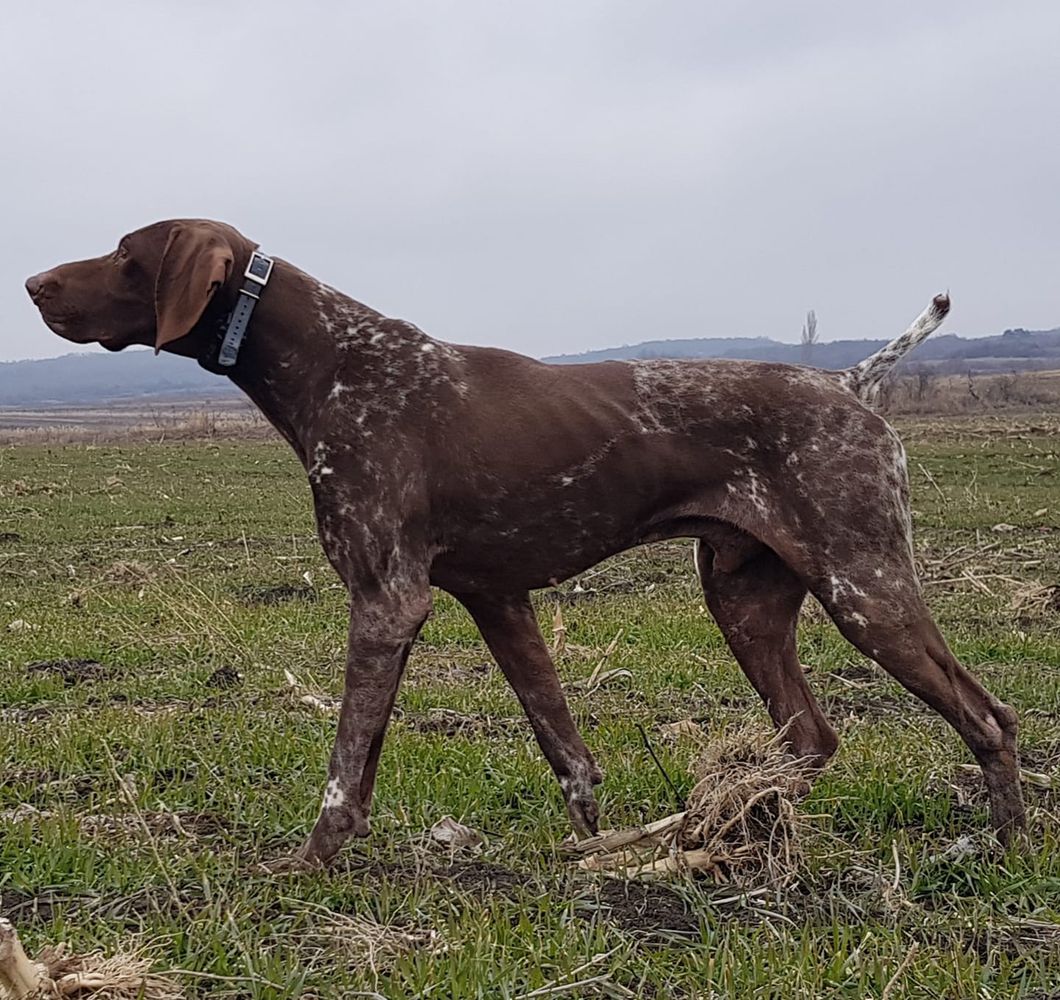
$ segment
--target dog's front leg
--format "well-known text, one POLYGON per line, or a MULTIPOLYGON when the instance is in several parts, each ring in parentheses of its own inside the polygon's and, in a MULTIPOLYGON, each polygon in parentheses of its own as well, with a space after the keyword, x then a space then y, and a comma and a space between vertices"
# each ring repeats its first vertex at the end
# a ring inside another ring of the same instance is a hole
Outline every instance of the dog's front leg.
POLYGON ((554 665, 537 623, 529 594, 501 595, 461 593, 457 596, 472 615, 490 649, 525 710, 539 744, 561 786, 571 822, 577 834, 589 837, 597 832, 599 810, 592 788, 602 781, 602 775, 592 755, 581 738, 570 712, 554 665))
POLYGON ((336 738, 331 757, 321 811, 310 836, 298 853, 298 859, 312 864, 329 861, 350 836, 367 836, 369 832, 368 816, 382 742, 411 646, 431 607, 430 590, 425 580, 414 582, 387 582, 369 598, 360 593, 351 599, 351 615, 344 690, 336 738))

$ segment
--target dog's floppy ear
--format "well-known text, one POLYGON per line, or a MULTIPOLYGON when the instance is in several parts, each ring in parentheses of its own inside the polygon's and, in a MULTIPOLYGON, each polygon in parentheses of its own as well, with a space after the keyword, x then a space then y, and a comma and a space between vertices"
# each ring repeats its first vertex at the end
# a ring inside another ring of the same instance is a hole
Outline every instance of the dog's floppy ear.
POLYGON ((156 331, 155 353, 168 344, 188 334, 201 317, 215 292, 229 279, 234 259, 233 249, 225 238, 209 226, 178 224, 172 228, 160 264, 155 287, 156 331))

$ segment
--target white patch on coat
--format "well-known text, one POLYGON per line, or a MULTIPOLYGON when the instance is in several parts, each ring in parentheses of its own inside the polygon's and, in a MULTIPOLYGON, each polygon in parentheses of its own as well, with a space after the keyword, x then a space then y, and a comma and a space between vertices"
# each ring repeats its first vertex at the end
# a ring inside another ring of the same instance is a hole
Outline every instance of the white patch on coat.
POLYGON ((325 791, 323 802, 323 807, 325 810, 339 807, 345 802, 346 795, 339 786, 338 780, 334 778, 328 781, 325 791))
POLYGON ((726 491, 736 500, 749 502, 761 516, 768 517, 772 512, 772 508, 766 496, 766 489, 756 471, 749 467, 736 474, 734 480, 726 483, 726 491))
POLYGON ((832 598, 833 602, 838 603, 843 599, 851 596, 864 598, 868 595, 849 579, 839 577, 833 574, 830 578, 830 582, 832 589, 832 598))
POLYGON ((558 780, 565 798, 569 802, 576 798, 593 798, 593 786, 591 769, 585 761, 580 758, 571 756, 565 763, 570 774, 559 776, 558 780))
POLYGON ((313 483, 319 483, 322 478, 334 474, 334 469, 327 462, 329 455, 328 448, 325 442, 321 441, 315 445, 312 461, 307 470, 309 478, 313 483))

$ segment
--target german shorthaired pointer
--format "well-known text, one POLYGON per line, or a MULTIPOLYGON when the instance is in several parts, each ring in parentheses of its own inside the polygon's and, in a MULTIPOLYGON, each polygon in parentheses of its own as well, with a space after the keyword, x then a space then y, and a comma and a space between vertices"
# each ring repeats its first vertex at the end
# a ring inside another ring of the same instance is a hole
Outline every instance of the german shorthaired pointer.
POLYGON ((838 740, 809 689, 796 652, 796 622, 807 591, 816 595, 846 639, 944 717, 967 743, 985 774, 994 825, 1003 840, 1025 824, 1016 748, 1017 715, 983 688, 950 652, 925 605, 914 567, 905 454, 895 430, 867 407, 886 371, 942 322, 950 303, 940 295, 902 338, 851 370, 833 373, 786 365, 718 360, 661 360, 554 366, 498 349, 458 346, 433 340, 409 322, 386 317, 278 259, 266 287, 243 282, 257 245, 220 222, 183 220, 158 223, 129 234, 106 256, 56 267, 25 282, 47 325, 66 340, 117 349, 148 344, 216 368, 221 336, 248 286, 261 299, 230 375, 293 447, 309 475, 323 549, 349 591, 351 613, 344 695, 321 813, 298 859, 323 863, 352 835, 365 836, 381 745, 409 651, 431 608, 431 586, 443 587, 466 606, 523 707, 563 792, 575 831, 595 833, 599 814, 593 790, 603 776, 577 730, 531 606, 529 591, 559 583, 615 553, 654 540, 691 536, 706 604, 777 726, 787 725, 791 751, 825 764, 838 740))

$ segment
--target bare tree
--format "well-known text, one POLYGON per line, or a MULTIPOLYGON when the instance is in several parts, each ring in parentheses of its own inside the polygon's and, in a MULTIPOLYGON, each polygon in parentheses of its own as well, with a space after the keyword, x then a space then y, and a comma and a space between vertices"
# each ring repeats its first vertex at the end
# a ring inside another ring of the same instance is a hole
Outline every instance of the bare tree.
POLYGON ((802 364, 809 365, 811 361, 813 347, 817 342, 817 320, 815 311, 811 309, 807 314, 806 321, 802 329, 801 335, 802 351, 802 364))

